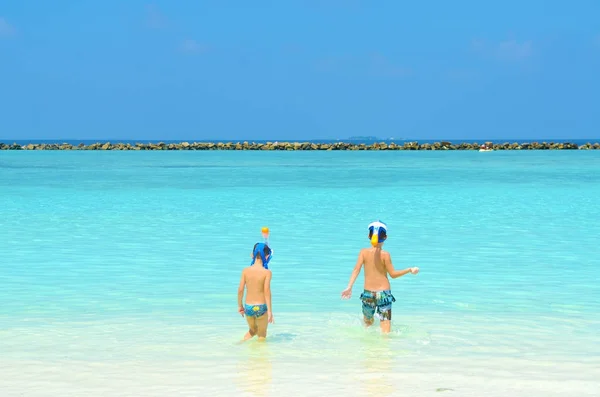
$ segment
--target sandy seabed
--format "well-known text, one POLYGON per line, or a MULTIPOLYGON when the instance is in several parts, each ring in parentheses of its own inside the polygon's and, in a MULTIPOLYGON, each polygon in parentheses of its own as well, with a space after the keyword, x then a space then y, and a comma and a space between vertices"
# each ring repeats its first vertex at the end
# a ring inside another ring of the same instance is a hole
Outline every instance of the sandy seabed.
POLYGON ((538 361, 519 359, 408 358, 404 363, 391 362, 386 359, 365 361, 339 361, 334 357, 318 362, 311 360, 299 360, 292 362, 274 362, 266 356, 261 358, 220 361, 201 360, 195 361, 113 361, 101 362, 59 361, 53 362, 12 360, 0 362, 0 394, 5 397, 72 396, 308 396, 438 396, 442 395, 461 396, 597 396, 600 389, 600 360, 593 358, 577 361, 538 361))

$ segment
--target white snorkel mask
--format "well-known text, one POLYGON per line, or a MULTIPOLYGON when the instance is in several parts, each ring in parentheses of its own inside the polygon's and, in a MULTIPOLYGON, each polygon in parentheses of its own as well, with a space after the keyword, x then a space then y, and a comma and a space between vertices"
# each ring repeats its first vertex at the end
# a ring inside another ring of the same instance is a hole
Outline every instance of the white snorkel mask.
POLYGON ((369 224, 368 229, 371 236, 370 238, 372 246, 376 248, 379 243, 383 243, 387 238, 387 225, 380 221, 376 221, 369 224))

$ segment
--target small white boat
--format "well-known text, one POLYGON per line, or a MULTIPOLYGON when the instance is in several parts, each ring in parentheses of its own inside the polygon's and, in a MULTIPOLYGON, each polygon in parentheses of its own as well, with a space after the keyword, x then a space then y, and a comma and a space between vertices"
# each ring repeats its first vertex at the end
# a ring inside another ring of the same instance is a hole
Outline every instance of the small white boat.
POLYGON ((485 145, 481 145, 479 151, 480 152, 489 152, 493 151, 493 148, 489 146, 485 145))

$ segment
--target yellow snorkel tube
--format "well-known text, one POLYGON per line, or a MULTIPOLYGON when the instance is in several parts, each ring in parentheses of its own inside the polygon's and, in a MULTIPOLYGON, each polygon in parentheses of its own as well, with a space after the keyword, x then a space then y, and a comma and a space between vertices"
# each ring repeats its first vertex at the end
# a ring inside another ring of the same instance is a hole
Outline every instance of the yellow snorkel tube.
POLYGON ((371 243, 373 247, 377 247, 378 243, 379 243, 378 234, 378 233, 374 231, 371 238, 371 243))

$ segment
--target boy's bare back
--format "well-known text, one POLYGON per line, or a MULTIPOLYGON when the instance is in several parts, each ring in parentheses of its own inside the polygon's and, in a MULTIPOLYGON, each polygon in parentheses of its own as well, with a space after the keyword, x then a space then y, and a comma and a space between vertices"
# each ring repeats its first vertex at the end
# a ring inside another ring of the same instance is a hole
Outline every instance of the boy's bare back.
POLYGON ((242 272, 246 286, 246 304, 253 305, 266 303, 265 290, 265 285, 271 273, 271 271, 260 266, 251 266, 246 268, 242 272))
POLYGON ((391 258, 389 252, 379 248, 372 248, 367 248, 361 249, 360 254, 364 267, 364 288, 368 290, 375 291, 386 290, 390 289, 390 284, 387 277, 388 273, 388 269, 391 264, 391 258))

